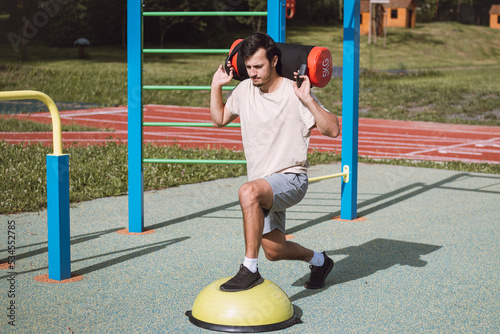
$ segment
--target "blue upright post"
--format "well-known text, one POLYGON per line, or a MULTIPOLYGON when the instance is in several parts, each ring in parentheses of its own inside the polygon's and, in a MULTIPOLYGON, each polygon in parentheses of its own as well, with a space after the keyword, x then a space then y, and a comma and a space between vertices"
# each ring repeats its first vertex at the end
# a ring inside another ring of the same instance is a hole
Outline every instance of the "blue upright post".
POLYGON ((139 233, 143 232, 144 226, 143 176, 142 163, 142 143, 143 139, 142 128, 143 109, 142 104, 142 5, 142 0, 127 0, 127 47, 128 69, 128 186, 129 232, 139 233))
POLYGON ((357 218, 357 189, 358 167, 358 128, 359 106, 359 62, 360 40, 360 0, 344 0, 344 20, 343 55, 343 84, 342 107, 342 170, 345 165, 349 165, 349 182, 346 183, 342 182, 341 193, 342 193, 341 204, 341 219, 350 220, 357 218))
POLYGON ((58 281, 71 278, 70 233, 70 210, 69 187, 69 155, 46 155, 47 189, 47 203, 48 237, 48 256, 49 278, 58 281))
POLYGON ((275 42, 280 43, 285 43, 286 27, 286 0, 268 0, 267 7, 267 33, 275 42))

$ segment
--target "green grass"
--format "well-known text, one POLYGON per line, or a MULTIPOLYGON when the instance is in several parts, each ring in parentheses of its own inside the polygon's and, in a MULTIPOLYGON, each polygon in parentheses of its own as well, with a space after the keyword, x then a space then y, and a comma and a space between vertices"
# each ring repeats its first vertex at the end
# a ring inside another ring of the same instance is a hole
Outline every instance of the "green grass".
MULTIPOLYGON (((408 70, 425 69, 435 69, 461 67, 498 66, 500 61, 500 31, 482 26, 462 25, 458 23, 448 22, 444 23, 436 23, 418 24, 415 29, 395 28, 388 28, 386 47, 383 46, 383 38, 378 37, 377 44, 368 44, 368 38, 365 34, 360 36, 360 67, 371 70, 404 69, 408 70)), ((287 31, 287 42, 291 43, 310 44, 313 40, 315 45, 328 47, 332 53, 335 65, 342 66, 342 39, 343 33, 341 28, 321 27, 310 26, 287 31)))
MULTIPOLYGON (((8 118, 0 117, 0 132, 52 132, 52 125, 50 124, 40 123, 32 121, 26 120, 7 117, 8 118)), ((74 132, 81 131, 107 131, 112 132, 112 129, 107 129, 84 126, 76 124, 70 124, 68 125, 62 125, 61 127, 63 132, 68 131, 74 132)))
MULTIPOLYGON (((472 69, 425 70, 419 70, 406 73, 387 73, 375 71, 363 71, 360 82, 360 117, 386 119, 391 119, 486 125, 500 125, 500 68, 474 68, 472 69)), ((316 93, 319 99, 324 101, 327 96, 335 96, 339 100, 328 107, 335 114, 341 115, 341 82, 338 80, 316 93)))
MULTIPOLYGON (((360 51, 360 66, 364 71, 360 80, 360 108, 362 117, 373 118, 386 118, 489 125, 500 125, 500 36, 500 31, 481 26, 461 25, 457 23, 432 23, 419 25, 414 29, 389 28, 386 48, 379 37, 377 44, 368 45, 366 36, 361 36, 360 51), (383 70, 407 70, 405 75, 389 74, 383 70)), ((89 60, 76 59, 77 50, 73 48, 50 48, 28 45, 29 62, 19 62, 10 45, 0 45, 4 51, 0 56, 0 90, 32 89, 43 91, 57 101, 70 101, 101 104, 106 106, 127 104, 126 82, 127 78, 126 50, 119 47, 88 47, 89 60)), ((224 59, 224 55, 170 55, 146 54, 144 58, 144 85, 209 85, 214 71, 224 59)), ((287 42, 325 46, 331 49, 335 66, 342 66, 342 27, 292 27, 287 32, 287 42)), ((143 91, 144 103, 208 107, 209 103, 209 92, 169 91, 143 91)), ((327 87, 317 91, 324 105, 337 114, 341 113, 341 79, 333 79, 327 87)), ((195 45, 171 45, 175 47, 197 48, 195 45)), ((235 32, 236 37, 245 36, 248 32, 235 32)), ((226 48, 230 45, 214 45, 213 48, 226 48)))
MULTIPOLYGON (((456 23, 432 23, 418 26, 414 29, 389 29, 386 48, 379 37, 377 45, 368 45, 366 36, 361 36, 360 51, 360 113, 360 117, 491 125, 500 126, 500 31, 485 27, 461 25, 456 23), (390 73, 385 70, 398 70, 402 73, 390 73)), ((21 90, 30 89, 42 91, 57 101, 68 101, 106 105, 127 105, 127 75, 126 50, 118 47, 93 47, 87 49, 88 59, 77 59, 77 50, 73 48, 48 48, 29 44, 28 49, 29 60, 21 63, 8 45, 0 45, 3 51, 0 55, 0 90, 21 90)), ((0 214, 39 210, 46 207, 45 178, 45 157, 52 149, 38 145, 9 145, 0 141, 2 152, 0 159, 0 214)), ((73 203, 102 197, 126 194, 127 188, 126 146, 110 144, 102 146, 71 147, 66 150, 70 155, 70 196, 73 203)), ((144 84, 177 85, 209 85, 214 71, 224 59, 224 55, 144 55, 144 84)), ((145 190, 151 190, 245 174, 245 166, 158 164, 145 164, 145 190)), ((338 27, 293 27, 287 31, 287 42, 325 46, 330 49, 336 66, 342 66, 342 29, 338 27)), ((167 91, 144 91, 144 103, 209 107, 209 92, 167 91)), ((242 153, 225 150, 187 150, 176 147, 164 148, 145 146, 144 157, 243 159, 242 153)), ((420 162, 360 158, 361 162, 390 164, 500 174, 500 165, 479 164, 420 162)), ((337 115, 341 115, 342 79, 332 79, 327 87, 315 90, 322 103, 337 115)), ((333 154, 315 152, 308 156, 312 164, 338 162, 341 158, 333 154)), ((25 130, 29 125, 6 125, 0 122, 0 127, 25 130)), ((214 48, 227 48, 229 45, 213 45, 214 48)), ((243 32, 237 37, 246 36, 249 32, 243 32)), ((183 48, 198 46, 174 45, 183 48)))
MULTIPOLYGON (((3 153, 0 157, 0 214, 10 214, 18 212, 37 211, 46 207, 46 155, 51 153, 51 148, 39 144, 31 145, 12 145, 0 140, 0 149, 3 153)), ((110 142, 110 144, 80 147, 75 145, 64 150, 70 157, 70 199, 72 203, 112 196, 126 195, 128 186, 127 146, 110 142)), ((160 164, 145 164, 144 186, 145 190, 152 190, 239 176, 246 175, 246 165, 160 164)), ((177 147, 161 147, 146 145, 144 149, 144 158, 159 158, 163 157, 185 159, 244 159, 243 153, 228 150, 200 149, 184 149, 177 147)), ((500 174, 500 165, 478 164, 467 164, 459 162, 436 163, 432 162, 415 162, 400 160, 384 160, 378 161, 366 158, 360 158, 360 162, 369 163, 378 163, 429 168, 436 168, 462 171, 500 174)), ((340 156, 332 153, 311 152, 308 156, 311 165, 340 162, 340 156)))
MULTIPOLYGON (((40 144, 24 146, 20 145, 13 145, 0 141, 1 156, 0 185, 0 214, 12 213, 26 211, 36 211, 46 207, 46 155, 51 153, 51 149, 40 144)), ((106 145, 84 146, 86 147, 73 146, 64 150, 70 157, 70 199, 71 203, 105 197, 122 195, 126 194, 128 186, 127 145, 111 143, 106 145)), ((162 189, 186 184, 244 175, 246 171, 246 166, 163 164, 145 164, 144 190, 162 189)), ((242 159, 242 153, 225 150, 188 150, 177 147, 157 147, 148 144, 144 149, 144 158, 150 157, 225 159, 242 159)))
POLYGON ((14 62, 4 64, 0 69, 0 89, 4 91, 11 90, 34 90, 41 91, 48 95, 55 101, 69 101, 91 103, 97 103, 109 106, 114 105, 126 105, 126 62, 107 62, 102 58, 98 60, 35 60, 24 63, 14 62))
MULTIPOLYGON (((46 155, 51 153, 51 148, 38 144, 25 146, 21 145, 13 145, 0 141, 1 156, 0 185, 1 200, 0 205, 0 214, 6 214, 25 211, 36 211, 46 207, 46 155)), ((105 197, 123 195, 127 193, 128 185, 127 145, 110 143, 110 144, 80 147, 75 145, 64 150, 70 157, 70 199, 71 203, 105 197)), ((159 164, 145 164, 144 186, 145 190, 160 189, 182 185, 245 175, 246 165, 159 164)), ((220 150, 210 149, 184 149, 177 147, 159 147, 147 144, 144 148, 144 158, 158 158, 167 157, 173 159, 229 159, 233 160, 244 159, 244 154, 240 152, 235 152, 225 149, 220 150)), ((310 158, 312 164, 325 163, 339 161, 339 157, 333 154, 311 153, 310 158)))

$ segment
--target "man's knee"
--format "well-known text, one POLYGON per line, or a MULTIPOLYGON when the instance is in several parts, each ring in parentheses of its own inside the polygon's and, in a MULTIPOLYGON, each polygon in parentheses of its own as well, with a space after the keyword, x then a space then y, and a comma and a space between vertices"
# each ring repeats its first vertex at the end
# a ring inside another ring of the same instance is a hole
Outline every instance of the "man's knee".
POLYGON ((240 201, 253 201, 257 199, 258 195, 258 190, 256 186, 249 182, 244 184, 239 188, 238 194, 240 201))
POLYGON ((258 180, 245 183, 239 189, 238 194, 241 206, 246 206, 251 205, 257 203, 264 208, 269 209, 272 202, 272 189, 266 181, 262 180, 258 180))
POLYGON ((273 261, 277 261, 282 260, 286 258, 286 250, 287 244, 285 236, 282 232, 275 228, 274 230, 264 235, 262 241, 261 245, 265 255, 268 260, 273 261))
POLYGON ((266 258, 270 261, 278 261, 283 259, 282 253, 275 249, 266 249, 264 248, 263 247, 266 258))

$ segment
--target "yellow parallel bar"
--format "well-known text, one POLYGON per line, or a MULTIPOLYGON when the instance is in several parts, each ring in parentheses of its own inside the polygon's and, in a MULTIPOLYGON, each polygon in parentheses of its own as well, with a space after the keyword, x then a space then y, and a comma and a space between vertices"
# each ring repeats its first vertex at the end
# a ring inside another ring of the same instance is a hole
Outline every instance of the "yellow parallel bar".
POLYGON ((52 120, 53 130, 53 137, 54 155, 62 155, 62 145, 61 122, 59 112, 57 107, 53 100, 47 95, 41 92, 29 90, 23 90, 21 91, 12 91, 0 92, 0 100, 16 100, 33 99, 38 100, 44 103, 48 108, 50 112, 52 120))
POLYGON ((327 179, 339 177, 343 177, 343 182, 348 183, 349 181, 349 166, 345 165, 342 173, 339 173, 322 176, 311 178, 309 178, 309 183, 320 181, 327 179))
POLYGON ((311 178, 309 179, 309 183, 320 181, 331 178, 342 177, 346 175, 345 173, 336 173, 338 174, 334 174, 317 177, 311 178))

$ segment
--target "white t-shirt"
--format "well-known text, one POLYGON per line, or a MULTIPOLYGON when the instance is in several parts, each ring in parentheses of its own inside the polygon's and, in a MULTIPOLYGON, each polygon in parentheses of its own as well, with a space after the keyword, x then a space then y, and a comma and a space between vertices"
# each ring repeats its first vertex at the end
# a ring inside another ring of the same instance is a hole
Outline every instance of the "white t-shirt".
MULTIPOLYGON (((240 116, 243 143, 247 164, 248 177, 250 181, 279 172, 296 173, 306 173, 308 165, 307 154, 311 130, 315 123, 313 115, 303 104, 295 94, 291 80, 283 78, 279 89, 271 93, 263 93, 259 87, 255 87, 250 79, 242 81, 231 93, 226 103, 226 108, 234 115, 240 116)), ((319 103, 315 96, 311 93, 313 97, 319 103)))

